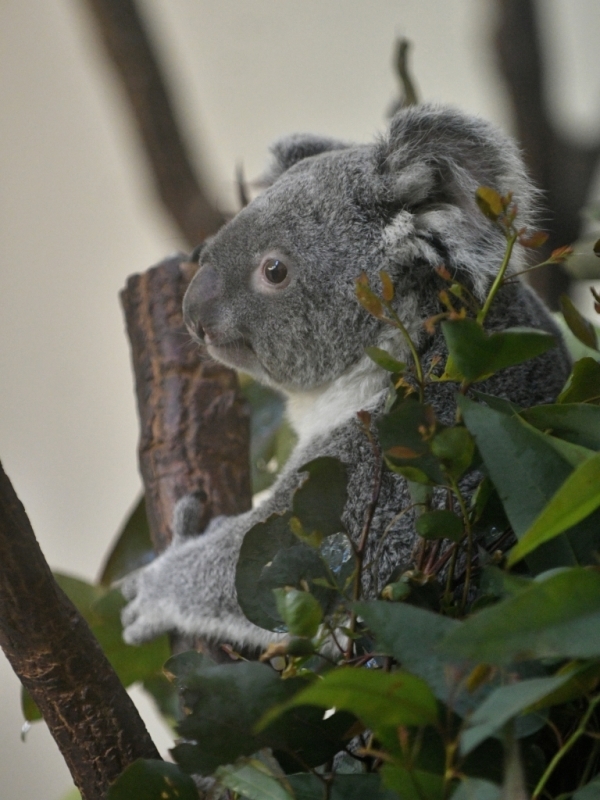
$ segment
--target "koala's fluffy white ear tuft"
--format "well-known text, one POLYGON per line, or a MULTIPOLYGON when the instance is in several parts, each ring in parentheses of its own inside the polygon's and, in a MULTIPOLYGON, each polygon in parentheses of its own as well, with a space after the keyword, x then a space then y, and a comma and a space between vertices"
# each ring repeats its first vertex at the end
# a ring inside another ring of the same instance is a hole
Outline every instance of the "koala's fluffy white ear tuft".
POLYGON ((311 134, 294 134, 278 140, 271 146, 270 151, 273 157, 264 177, 264 183, 268 185, 272 183, 283 173, 299 161, 329 151, 347 149, 351 145, 340 140, 311 134))

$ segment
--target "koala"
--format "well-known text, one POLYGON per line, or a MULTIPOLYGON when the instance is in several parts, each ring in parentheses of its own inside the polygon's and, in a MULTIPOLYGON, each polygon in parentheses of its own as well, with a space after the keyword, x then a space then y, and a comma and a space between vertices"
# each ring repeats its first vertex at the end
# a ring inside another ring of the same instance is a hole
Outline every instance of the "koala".
MULTIPOLYGON (((427 105, 402 109, 391 121, 388 132, 373 143, 357 145, 311 135, 292 135, 274 144, 269 187, 202 246, 198 270, 184 298, 184 319, 191 334, 208 355, 281 392, 287 399, 287 416, 297 435, 297 445, 267 499, 256 508, 238 516, 215 518, 201 535, 193 528, 199 512, 192 497, 183 498, 176 509, 174 542, 163 554, 124 582, 123 591, 129 602, 123 612, 124 640, 135 644, 169 630, 248 648, 263 648, 277 636, 247 621, 238 605, 235 587, 236 562, 245 534, 257 523, 289 507, 293 493, 303 480, 299 467, 319 456, 334 456, 345 464, 348 477, 348 497, 343 520, 350 537, 359 538, 379 462, 356 414, 366 409, 375 420, 384 410, 389 378, 365 354, 366 346, 379 346, 401 360, 409 360, 406 344, 398 332, 369 314, 355 299, 355 279, 364 271, 376 289, 381 269, 390 275, 395 287, 394 307, 417 346, 424 366, 444 362, 445 344, 441 332, 428 333, 422 322, 440 311, 438 294, 444 283, 435 269, 442 265, 482 301, 498 271, 505 249, 504 235, 476 208, 475 191, 481 184, 514 196, 521 226, 532 224, 537 197, 515 145, 491 124, 454 110, 427 105)), ((569 374, 569 357, 551 317, 531 290, 517 279, 500 290, 485 325, 490 330, 526 325, 553 333, 557 346, 534 359, 496 374, 477 387, 525 407, 554 400, 569 374)), ((401 508, 411 505, 405 478, 384 468, 378 502, 371 524, 369 547, 378 548, 378 574, 363 576, 365 596, 376 597, 397 565, 409 563, 416 538, 411 513, 397 520, 380 543, 383 532, 401 508)), ((439 382, 428 387, 426 398, 442 422, 453 422, 456 385, 439 382)), ((517 245, 512 262, 513 271, 526 266, 526 253, 517 245)))

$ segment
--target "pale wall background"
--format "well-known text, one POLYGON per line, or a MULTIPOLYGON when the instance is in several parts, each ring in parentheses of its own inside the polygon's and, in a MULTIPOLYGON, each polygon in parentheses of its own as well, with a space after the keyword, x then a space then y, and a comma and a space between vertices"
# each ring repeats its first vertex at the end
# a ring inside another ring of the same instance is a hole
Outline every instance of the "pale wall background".
MULTIPOLYGON (((141 270, 183 244, 155 200, 127 109, 82 2, 75 0, 4 0, 0 5, 1 178, 0 307, 0 457, 23 501, 51 567, 93 579, 113 535, 140 489, 135 456, 137 429, 128 347, 117 297, 128 273, 141 270)), ((424 98, 449 102, 508 126, 507 100, 496 76, 490 39, 493 17, 491 0, 143 0, 142 6, 177 91, 178 108, 189 137, 209 170, 212 186, 224 207, 234 208, 233 177, 236 162, 243 161, 248 177, 261 172, 269 142, 283 133, 306 130, 366 141, 385 126, 384 111, 397 92, 390 64, 394 36, 404 33, 414 42, 414 72, 424 98)), ((600 17, 599 0, 541 0, 553 87, 552 98, 562 125, 585 136, 600 129, 600 74, 597 51, 600 17)), ((0 796, 5 800, 56 800, 70 786, 69 774, 43 724, 36 725, 22 744, 17 681, 0 653, 0 796)), ((158 745, 166 751, 170 738, 152 722, 158 745)))

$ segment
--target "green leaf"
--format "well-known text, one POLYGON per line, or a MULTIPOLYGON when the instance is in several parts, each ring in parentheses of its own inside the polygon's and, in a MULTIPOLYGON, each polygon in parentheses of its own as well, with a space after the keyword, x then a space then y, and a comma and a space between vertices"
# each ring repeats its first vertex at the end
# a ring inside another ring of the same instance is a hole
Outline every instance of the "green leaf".
POLYGON ((444 781, 443 776, 417 769, 409 770, 404 767, 394 764, 386 764, 382 769, 382 777, 385 785, 398 794, 402 800, 422 800, 426 798, 430 800, 444 800, 444 781))
POLYGON ((255 624, 268 630, 281 629, 282 621, 277 612, 271 587, 266 587, 260 592, 256 591, 264 566, 272 562, 278 551, 296 546, 298 541, 290 529, 289 522, 290 516, 289 512, 283 515, 273 514, 267 520, 252 527, 244 537, 237 565, 235 582, 238 601, 246 617, 255 624))
POLYGON ((512 328, 489 334, 474 320, 468 319, 444 321, 441 326, 448 348, 451 368, 446 367, 445 379, 454 380, 466 379, 470 382, 480 381, 503 369, 520 363, 543 353, 556 344, 556 340, 550 334, 536 329, 512 328))
POLYGON ((43 719, 40 709, 24 686, 21 686, 21 708, 24 719, 28 722, 32 722, 39 721, 43 719))
POLYGON ((572 800, 600 800, 600 776, 596 776, 591 782, 576 791, 572 796, 572 800))
POLYGON ((377 347, 368 347, 364 350, 372 361, 385 370, 394 374, 401 374, 405 371, 407 364, 398 361, 394 358, 387 351, 377 347))
POLYGON ((286 707, 309 704, 327 708, 333 707, 351 712, 361 719, 367 726, 375 730, 385 727, 396 727, 400 725, 415 726, 434 724, 437 719, 437 705, 433 694, 425 682, 419 678, 403 671, 389 673, 372 669, 343 667, 334 669, 297 695, 286 707))
MULTIPOLYGON (((329 800, 382 800, 398 800, 397 795, 391 791, 385 789, 381 784, 381 776, 375 773, 369 774, 342 774, 338 772, 330 786, 329 800)), ((317 775, 305 773, 299 773, 286 776, 294 792, 295 800, 323 800, 324 783, 317 775)))
POLYGON ((569 328, 579 341, 591 348, 598 350, 597 332, 592 323, 583 316, 574 305, 570 298, 566 294, 562 294, 560 298, 560 303, 562 314, 569 328))
POLYGON ((461 715, 477 702, 477 696, 457 695, 457 690, 465 675, 473 667, 460 659, 453 659, 440 653, 439 645, 450 633, 460 628, 461 622, 412 605, 372 601, 355 604, 356 610, 375 638, 379 652, 392 656, 408 671, 426 681, 436 697, 443 702, 452 704, 453 709, 461 715))
POLYGON ((279 393, 246 377, 241 383, 242 393, 250 405, 251 412, 250 433, 250 455, 252 488, 254 493, 264 490, 272 484, 292 449, 286 445, 294 442, 295 438, 284 418, 285 402, 279 393))
POLYGON ((416 523, 416 528, 419 535, 426 539, 441 539, 445 538, 457 542, 461 540, 464 534, 463 524, 462 520, 451 511, 443 510, 434 510, 436 511, 426 512, 419 516, 416 523))
POLYGON ((185 774, 174 764, 163 761, 143 759, 138 759, 126 768, 110 787, 107 794, 107 800, 167 800, 199 800, 198 790, 192 778, 185 774))
POLYGON ((499 216, 503 213, 504 209, 502 198, 496 190, 486 186, 480 186, 476 191, 475 197, 477 204, 484 215, 495 222, 499 216))
POLYGON ((433 438, 431 445, 431 451, 442 463, 449 475, 456 479, 460 478, 470 465, 473 458, 475 447, 473 439, 468 430, 461 426, 457 426, 444 429, 433 438))
POLYGON ((589 357, 584 357, 575 363, 570 377, 558 398, 558 403, 589 403, 600 404, 600 363, 595 358, 589 357))
POLYGON ((535 427, 574 444, 593 450, 600 450, 600 407, 584 403, 569 403, 537 406, 520 412, 521 417, 535 427))
POLYGON ((294 800, 293 797, 275 777, 267 772, 262 762, 254 759, 240 764, 219 767, 215 774, 216 779, 220 784, 250 800, 294 800))
POLYGON ((268 710, 290 701, 308 682, 303 678, 283 679, 269 666, 255 662, 217 665, 182 654, 186 657, 175 656, 167 663, 166 669, 178 676, 177 681, 182 688, 183 701, 188 713, 178 727, 179 732, 188 742, 176 746, 172 751, 174 758, 186 772, 210 775, 219 766, 232 763, 240 756, 249 756, 266 747, 273 748, 276 757, 287 770, 294 765, 293 753, 299 753, 306 764, 316 766, 323 763, 344 747, 355 718, 345 713, 336 713, 324 721, 322 711, 311 707, 293 707, 256 733, 256 725, 268 710))
POLYGON ((296 636, 313 638, 316 634, 323 616, 321 607, 316 599, 309 592, 286 588, 279 588, 274 590, 276 598, 277 608, 290 633, 296 636))
POLYGON ((460 783, 456 790, 452 795, 452 800, 500 800, 501 794, 500 787, 489 781, 477 778, 467 778, 460 783))
POLYGON ((384 318, 384 308, 381 301, 368 285, 368 277, 364 274, 355 282, 355 294, 360 304, 372 315, 379 319, 384 318))
POLYGON ((294 516, 298 517, 305 531, 309 533, 317 530, 325 537, 345 531, 341 518, 344 511, 347 499, 347 475, 345 465, 338 459, 330 457, 320 457, 298 468, 300 473, 308 473, 309 477, 294 494, 292 507, 294 516))
POLYGON ((440 646, 440 655, 469 659, 477 662, 504 665, 516 660, 543 658, 595 658, 600 656, 600 573, 594 570, 573 567, 548 576, 542 576, 518 593, 493 606, 479 611, 450 633, 440 646))
POLYGON ((136 569, 144 566, 154 559, 155 555, 152 543, 146 514, 145 499, 142 495, 127 519, 104 563, 100 578, 100 583, 105 586, 109 586, 117 580, 136 569))
POLYGON ((391 469, 404 475, 409 480, 420 482, 444 484, 446 480, 438 460, 431 452, 431 439, 438 427, 433 410, 430 406, 421 404, 410 397, 388 414, 376 420, 380 443, 386 457, 386 462, 391 469))
POLYGON ((496 688, 473 713, 469 720, 469 725, 461 736, 461 754, 466 754, 470 752, 482 742, 499 731, 510 720, 523 713, 526 709, 549 695, 568 681, 569 675, 561 675, 547 678, 536 678, 496 688))
MULTIPOLYGON (((466 425, 474 436, 487 471, 497 490, 510 522, 518 538, 521 538, 572 471, 571 454, 565 451, 558 453, 557 442, 563 447, 576 448, 576 446, 545 435, 517 416, 510 417, 460 396, 457 401, 466 425)), ((528 555, 527 564, 536 573, 557 566, 574 565, 578 563, 596 563, 595 556, 600 544, 600 529, 595 515, 581 522, 571 530, 528 555)))
POLYGON ((511 566, 541 544, 555 537, 578 523, 600 507, 600 452, 575 469, 563 484, 510 553, 507 566, 511 566))

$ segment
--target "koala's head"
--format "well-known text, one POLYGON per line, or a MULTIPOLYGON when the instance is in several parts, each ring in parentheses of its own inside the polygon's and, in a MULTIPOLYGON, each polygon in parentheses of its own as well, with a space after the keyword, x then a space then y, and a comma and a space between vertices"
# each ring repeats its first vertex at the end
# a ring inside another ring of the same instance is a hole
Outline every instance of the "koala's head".
POLYGON ((481 298, 498 269, 505 245, 503 235, 476 209, 475 192, 480 184, 514 194, 522 224, 528 224, 534 194, 515 146, 489 124, 451 110, 425 106, 403 110, 393 118, 388 136, 371 145, 352 145, 304 134, 281 139, 273 148, 272 185, 207 242, 200 254, 200 267, 184 298, 184 318, 191 333, 205 344, 210 355, 269 384, 290 391, 320 387, 344 373, 362 358, 365 347, 380 342, 383 325, 360 306, 354 294, 356 279, 363 270, 378 289, 380 269, 389 272, 396 286, 396 308, 410 329, 435 310, 439 285, 435 268, 443 264, 481 298))

